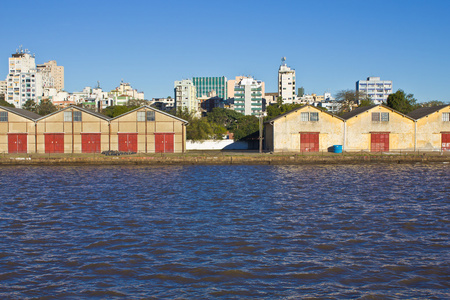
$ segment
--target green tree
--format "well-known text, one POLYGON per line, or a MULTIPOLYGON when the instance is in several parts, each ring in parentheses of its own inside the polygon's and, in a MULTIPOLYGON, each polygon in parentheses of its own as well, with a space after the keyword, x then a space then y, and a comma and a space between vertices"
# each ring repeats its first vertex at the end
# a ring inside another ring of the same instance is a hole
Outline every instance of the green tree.
POLYGON ((338 111, 338 115, 341 115, 345 113, 350 111, 353 107, 359 105, 361 101, 368 100, 371 98, 368 98, 367 94, 363 92, 354 90, 340 90, 335 96, 336 101, 340 102, 341 103, 341 107, 339 113, 338 111))
POLYGON ((449 104, 442 101, 434 100, 431 101, 426 102, 419 104, 423 107, 431 107, 444 105, 449 104))
POLYGON ((0 96, 2 96, 3 95, 3 98, 0 99, 0 106, 11 107, 15 107, 14 105, 9 103, 6 101, 5 102, 4 95, 2 94, 0 96))
POLYGON ((58 110, 57 109, 49 99, 43 99, 36 107, 36 113, 43 116, 54 112, 58 110))
POLYGON ((415 109, 420 107, 417 103, 416 105, 417 100, 414 98, 413 94, 406 94, 403 90, 399 89, 398 91, 394 93, 389 95, 387 101, 387 106, 392 108, 404 114, 407 114, 415 109))
POLYGON ((229 130, 233 129, 237 120, 243 117, 244 115, 240 113, 230 109, 222 108, 214 108, 211 112, 207 113, 207 118, 210 123, 212 123, 220 125, 225 128, 229 130))
POLYGON ((107 116, 113 118, 117 116, 121 115, 138 107, 140 106, 129 106, 121 105, 117 105, 115 106, 109 106, 104 109, 103 109, 102 113, 107 116))
POLYGON ((26 101, 22 107, 23 109, 28 110, 33 112, 37 112, 37 106, 34 100, 29 99, 29 100, 26 101))
POLYGON ((302 106, 301 104, 280 104, 278 103, 274 105, 270 105, 266 107, 267 116, 263 119, 268 120, 269 120, 274 118, 280 115, 290 111, 298 108, 302 106))
POLYGON ((370 99, 362 99, 364 100, 360 100, 358 107, 362 107, 374 105, 374 102, 370 99))
POLYGON ((250 136, 258 133, 259 131, 259 121, 257 117, 252 115, 247 115, 237 120, 236 124, 236 128, 233 131, 235 140, 244 140, 250 136))

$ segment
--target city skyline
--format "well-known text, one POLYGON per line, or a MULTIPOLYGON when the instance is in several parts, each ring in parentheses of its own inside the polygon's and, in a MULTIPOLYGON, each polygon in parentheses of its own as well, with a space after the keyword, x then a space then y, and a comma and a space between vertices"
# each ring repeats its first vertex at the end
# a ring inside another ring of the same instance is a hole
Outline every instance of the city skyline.
MULTIPOLYGON (((177 80, 211 76, 233 78, 240 75, 249 75, 266 82, 266 92, 277 92, 277 71, 285 55, 287 66, 296 70, 296 87, 304 87, 307 94, 329 92, 335 95, 339 90, 354 89, 356 81, 375 76, 394 81, 394 92, 399 89, 412 94, 421 102, 435 100, 448 102, 450 97, 443 91, 450 81, 450 60, 446 57, 450 42, 446 37, 450 23, 445 14, 450 10, 450 2, 444 1, 423 2, 419 1, 381 1, 376 4, 353 1, 278 2, 264 1, 231 2, 225 5, 201 1, 183 2, 179 1, 161 2, 130 1, 125 4, 117 1, 97 2, 78 1, 61 4, 56 1, 33 2, 24 0, 20 21, 14 13, 4 15, 2 31, 12 33, 4 36, 0 50, 0 80, 4 80, 8 72, 8 58, 21 45, 36 54, 36 63, 40 64, 52 59, 65 68, 65 90, 72 92, 80 91, 86 86, 94 87, 99 80, 103 90, 112 90, 122 79, 145 93, 147 99, 173 96, 173 82, 177 80)), ((14 11, 14 3, 5 3, 1 6, 7 11, 14 11)))

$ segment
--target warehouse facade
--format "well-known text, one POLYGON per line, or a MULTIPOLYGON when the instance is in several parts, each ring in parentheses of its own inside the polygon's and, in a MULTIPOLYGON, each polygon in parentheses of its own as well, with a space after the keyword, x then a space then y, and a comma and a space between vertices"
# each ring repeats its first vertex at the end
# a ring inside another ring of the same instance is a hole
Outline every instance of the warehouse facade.
POLYGON ((264 123, 265 127, 265 145, 267 150, 275 152, 309 152, 328 151, 329 148, 335 145, 342 145, 344 141, 344 119, 309 105, 306 105, 299 108, 279 116, 264 123))
POLYGON ((22 109, 0 106, 0 152, 7 153, 35 153, 36 127, 35 120, 41 116, 32 112, 22 109))
POLYGON ((181 153, 186 151, 186 127, 189 122, 148 106, 143 106, 112 119, 101 114, 76 106, 70 106, 62 110, 43 116, 21 109, 5 107, 0 107, 0 152, 7 153, 98 153, 108 150, 114 150, 137 153, 181 153))
POLYGON ((450 151, 450 105, 440 105, 442 106, 428 107, 422 107, 408 114, 411 117, 416 121, 415 127, 416 135, 416 146, 417 150, 428 151, 450 151))

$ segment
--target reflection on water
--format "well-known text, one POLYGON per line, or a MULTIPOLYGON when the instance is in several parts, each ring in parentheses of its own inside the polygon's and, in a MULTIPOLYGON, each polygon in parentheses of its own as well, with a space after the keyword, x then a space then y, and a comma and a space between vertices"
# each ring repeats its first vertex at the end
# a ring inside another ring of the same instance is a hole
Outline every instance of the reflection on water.
POLYGON ((0 215, 0 298, 50 297, 61 298, 122 298, 307 298, 381 298, 385 297, 442 299, 449 297, 449 207, 449 167, 445 165, 416 165, 308 166, 234 166, 100 167, 5 167, 0 169, 1 184, 0 215))

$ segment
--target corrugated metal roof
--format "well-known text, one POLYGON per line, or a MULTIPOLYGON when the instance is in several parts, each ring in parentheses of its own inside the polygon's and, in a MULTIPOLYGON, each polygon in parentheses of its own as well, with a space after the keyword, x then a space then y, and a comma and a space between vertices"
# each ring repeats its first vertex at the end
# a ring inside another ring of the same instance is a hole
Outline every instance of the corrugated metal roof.
POLYGON ((450 106, 449 104, 447 104, 445 105, 436 106, 430 107, 424 107, 417 109, 413 111, 408 114, 407 115, 412 118, 417 120, 428 115, 440 110, 446 107, 450 106))
POLYGON ((16 108, 10 107, 0 106, 1 108, 16 114, 26 118, 34 121, 42 117, 42 116, 30 111, 23 109, 16 108))

